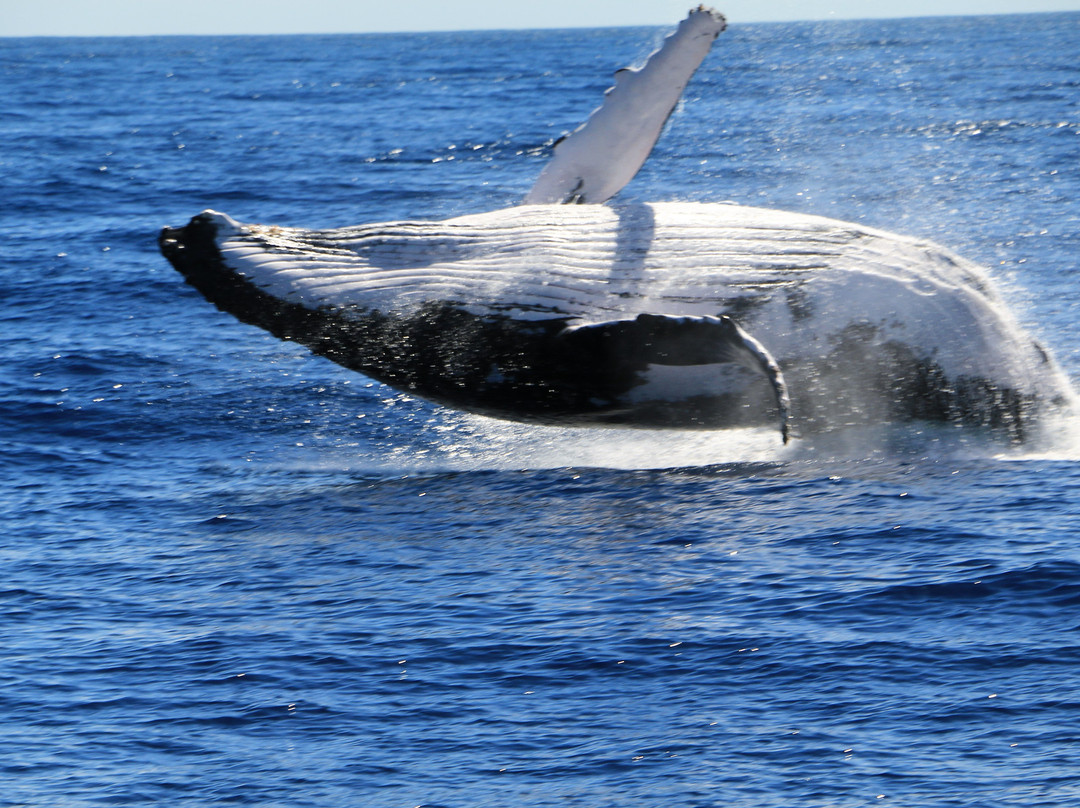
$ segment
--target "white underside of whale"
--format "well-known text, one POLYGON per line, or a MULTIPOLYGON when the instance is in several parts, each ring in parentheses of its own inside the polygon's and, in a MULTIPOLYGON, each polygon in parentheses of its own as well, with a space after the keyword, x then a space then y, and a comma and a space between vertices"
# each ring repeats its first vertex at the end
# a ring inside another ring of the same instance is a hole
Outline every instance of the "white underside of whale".
POLYGON ((790 367, 826 354, 843 331, 868 326, 877 342, 895 341, 934 361, 950 376, 986 377, 1001 385, 1048 395, 1061 384, 1040 349, 1023 333, 980 267, 930 242, 817 216, 726 204, 698 203, 654 203, 624 207, 543 205, 518 207, 439 221, 400 221, 327 231, 312 231, 239 224, 218 213, 218 247, 227 266, 275 298, 310 308, 362 309, 405 314, 428 301, 452 302, 475 314, 501 313, 519 320, 561 317, 585 323, 631 318, 640 313, 715 316, 733 312, 741 327, 761 340, 781 364, 790 367))

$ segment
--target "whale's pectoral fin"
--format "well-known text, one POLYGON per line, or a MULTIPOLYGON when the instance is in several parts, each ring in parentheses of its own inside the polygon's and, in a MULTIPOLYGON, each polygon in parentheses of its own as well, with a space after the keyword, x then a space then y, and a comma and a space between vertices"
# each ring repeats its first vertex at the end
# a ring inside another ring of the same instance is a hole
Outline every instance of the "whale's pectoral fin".
POLYGON ((734 363, 765 376, 772 388, 784 443, 789 441, 790 400, 782 371, 776 361, 763 345, 726 316, 673 316, 642 313, 632 320, 618 320, 567 327, 559 336, 568 342, 571 351, 579 350, 583 353, 624 357, 636 365, 695 366, 734 363))
POLYGON ((714 40, 726 26, 723 15, 699 5, 640 69, 625 68, 617 72, 615 85, 608 91, 604 101, 578 129, 556 142, 553 156, 524 200, 525 204, 602 203, 613 196, 632 179, 647 158, 690 79, 709 51, 714 40))

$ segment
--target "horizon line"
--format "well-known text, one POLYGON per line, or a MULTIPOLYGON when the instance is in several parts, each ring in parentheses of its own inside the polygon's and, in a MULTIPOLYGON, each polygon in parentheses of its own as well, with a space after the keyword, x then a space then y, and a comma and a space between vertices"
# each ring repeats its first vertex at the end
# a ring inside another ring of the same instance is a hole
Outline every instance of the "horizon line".
MULTIPOLYGON (((11 39, 107 39, 173 37, 254 37, 327 36, 390 36, 436 34, 462 34, 535 31, 566 31, 656 29, 673 28, 677 23, 598 26, 535 26, 515 28, 502 27, 482 28, 441 28, 406 30, 373 30, 363 31, 317 30, 286 32, 255 32, 233 31, 207 33, 197 32, 67 34, 0 34, 0 41, 11 39)), ((832 16, 786 20, 747 20, 734 22, 728 17, 728 27, 768 25, 840 23, 999 17, 1021 17, 1043 15, 1080 15, 1080 10, 1054 10, 985 12, 977 14, 960 14, 945 12, 938 14, 868 16, 848 17, 832 16)))

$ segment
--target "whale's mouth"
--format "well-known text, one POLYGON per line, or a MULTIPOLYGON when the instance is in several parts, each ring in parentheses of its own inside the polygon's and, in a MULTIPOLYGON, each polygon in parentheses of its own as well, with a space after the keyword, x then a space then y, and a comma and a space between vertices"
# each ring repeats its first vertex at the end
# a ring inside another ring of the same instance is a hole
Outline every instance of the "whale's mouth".
POLYGON ((186 228, 164 227, 160 232, 157 240, 159 249, 162 254, 177 271, 190 283, 189 279, 193 273, 198 273, 198 262, 189 260, 188 241, 186 228))
POLYGON ((179 252, 183 250, 182 240, 184 232, 183 228, 174 228, 166 226, 161 231, 158 237, 158 244, 162 253, 172 262, 179 252))
POLYGON ((208 265, 221 262, 221 257, 216 245, 216 226, 203 214, 198 214, 187 225, 178 228, 164 227, 158 237, 158 244, 162 253, 170 262, 188 281, 192 282, 205 272, 208 265))
POLYGON ((208 210, 193 217, 188 224, 180 228, 166 227, 159 233, 158 244, 162 253, 185 280, 218 309, 231 314, 244 322, 265 328, 282 337, 288 338, 287 329, 283 330, 281 324, 292 317, 286 317, 289 305, 269 295, 227 264, 218 245, 219 223, 208 210))
POLYGON ((212 210, 205 210, 192 218, 187 224, 180 228, 164 227, 158 237, 159 248, 164 255, 185 278, 203 291, 196 282, 208 271, 212 270, 215 278, 224 265, 218 243, 220 237, 246 234, 245 228, 230 217, 212 210))
POLYGON ((158 244, 161 252, 185 279, 209 300, 220 308, 226 308, 221 300, 223 285, 228 286, 232 273, 225 266, 216 243, 216 227, 202 214, 198 214, 187 225, 178 228, 164 227, 158 236, 158 244))

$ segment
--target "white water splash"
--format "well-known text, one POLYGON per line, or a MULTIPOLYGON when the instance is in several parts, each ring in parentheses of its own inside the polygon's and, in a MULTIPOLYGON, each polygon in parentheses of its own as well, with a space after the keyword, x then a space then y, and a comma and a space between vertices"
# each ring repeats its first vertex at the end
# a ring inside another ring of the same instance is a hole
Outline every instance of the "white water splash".
POLYGON ((1050 418, 1028 442, 1016 446, 983 430, 936 424, 915 423, 857 427, 808 438, 797 438, 784 446, 777 430, 769 428, 699 431, 548 427, 508 422, 465 413, 425 407, 410 414, 397 413, 378 428, 389 436, 377 444, 358 440, 347 428, 325 431, 300 454, 278 455, 274 462, 305 469, 381 476, 471 471, 505 471, 580 468, 647 470, 761 463, 814 467, 854 461, 934 463, 965 460, 1080 459, 1080 416, 1050 418))

